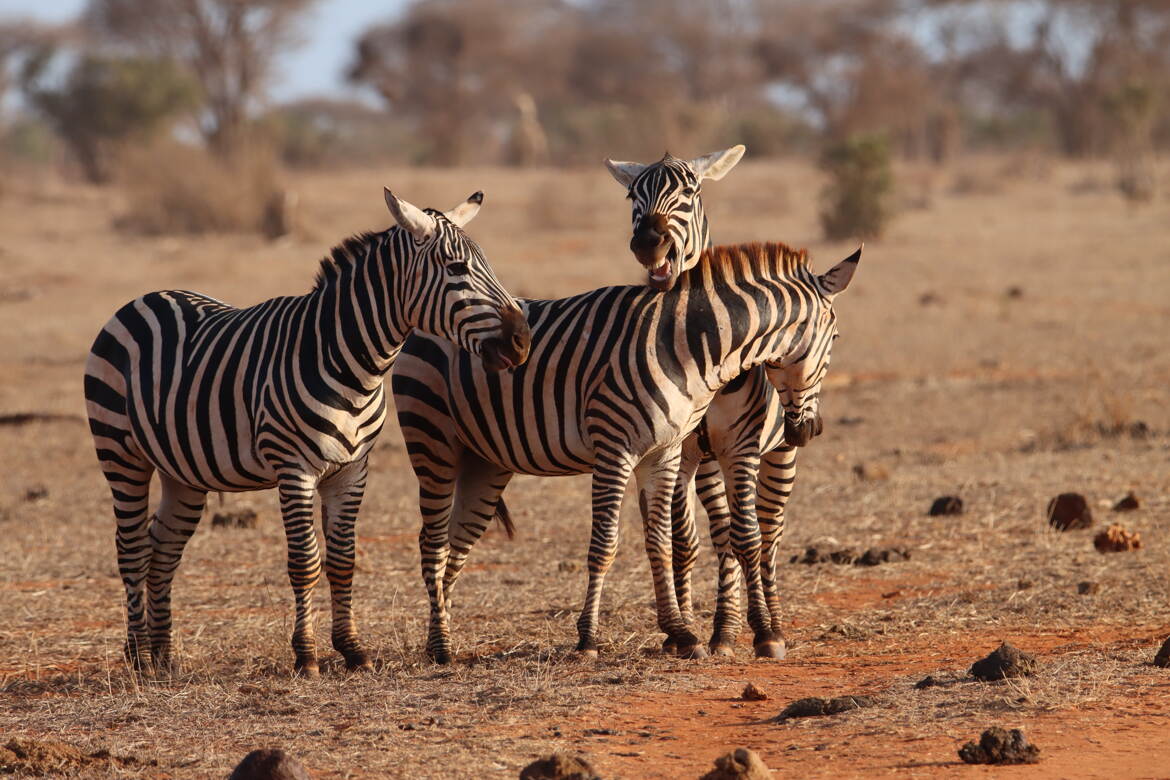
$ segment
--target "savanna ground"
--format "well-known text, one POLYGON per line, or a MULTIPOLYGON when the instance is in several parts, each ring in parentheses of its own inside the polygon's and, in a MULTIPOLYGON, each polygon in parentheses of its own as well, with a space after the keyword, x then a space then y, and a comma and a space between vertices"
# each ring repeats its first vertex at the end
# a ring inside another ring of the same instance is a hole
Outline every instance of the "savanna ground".
MULTIPOLYGON (((589 478, 517 478, 507 492, 519 532, 515 542, 490 529, 459 585, 454 615, 457 662, 439 669, 422 658, 427 603, 418 570, 416 486, 394 423, 379 440, 360 527, 357 615, 378 667, 374 675, 347 676, 328 647, 327 619, 320 620, 320 646, 328 659, 318 682, 291 678, 291 600, 275 494, 212 496, 208 512, 253 507, 261 515, 255 529, 199 528, 176 580, 174 607, 182 671, 175 679, 138 679, 122 665, 123 595, 116 571, 110 505, 82 416, 81 373, 92 336, 118 305, 148 289, 189 287, 240 305, 309 289, 318 258, 345 234, 388 224, 379 189, 384 182, 417 204, 447 207, 482 187, 486 206, 470 229, 513 294, 548 297, 640 279, 628 251, 628 204, 604 171, 386 170, 296 176, 302 223, 297 236, 271 245, 253 237, 135 238, 110 227, 123 208, 117 194, 51 179, 9 180, 0 210, 0 412, 53 415, 41 421, 5 418, 0 430, 0 730, 4 735, 56 740, 137 760, 89 766, 94 775, 221 777, 250 749, 277 745, 302 758, 317 777, 514 777, 523 765, 556 749, 583 753, 605 777, 697 777, 731 747, 752 746, 780 776, 1001 774, 957 763, 956 749, 988 726, 1020 727, 1043 750, 1041 764, 1009 770, 1018 776, 1151 777, 1170 775, 1170 672, 1149 663, 1170 628, 1170 226, 1166 198, 1132 209, 1113 191, 1109 166, 998 158, 968 160, 945 170, 900 169, 902 213, 883 240, 870 243, 851 290, 838 301, 841 329, 826 399, 826 432, 802 453, 783 558, 826 536, 857 548, 890 543, 913 548, 911 561, 877 567, 783 565, 790 654, 784 662, 752 660, 746 633, 737 658, 685 661, 658 654, 649 575, 636 513, 627 502, 621 551, 606 584, 601 660, 582 664, 570 652, 585 581, 589 478), (1047 499, 1069 489, 1086 494, 1100 524, 1119 520, 1143 536, 1140 552, 1099 555, 1086 531, 1058 534, 1043 522, 1047 499), (1039 656, 1034 678, 991 684, 957 679, 1003 639, 1039 656), (850 694, 876 695, 875 708, 781 724, 766 722, 793 698, 850 694), (961 517, 928 518, 931 499, 954 492, 967 503, 961 517), (1139 511, 1115 516, 1107 506, 1132 488, 1143 502, 1139 511), (958 681, 918 692, 915 681, 940 672, 958 681), (747 681, 769 693, 768 701, 739 701, 747 681), (1100 583, 1097 594, 1079 595, 1080 581, 1100 583)), ((811 248, 816 266, 825 268, 852 248, 819 241, 816 172, 799 164, 746 162, 704 194, 717 240, 778 239, 811 248)), ((707 548, 696 575, 704 630, 712 608, 713 556, 707 548)))

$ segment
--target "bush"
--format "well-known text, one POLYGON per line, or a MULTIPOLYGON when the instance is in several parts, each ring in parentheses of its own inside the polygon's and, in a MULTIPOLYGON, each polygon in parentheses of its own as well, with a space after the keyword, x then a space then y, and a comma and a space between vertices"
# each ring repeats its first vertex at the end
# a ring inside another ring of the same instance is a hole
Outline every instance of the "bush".
POLYGON ((823 193, 824 208, 821 214, 822 225, 828 238, 835 240, 851 238, 874 238, 880 236, 891 214, 890 200, 893 189, 893 182, 888 145, 882 136, 856 136, 845 141, 826 147, 820 162, 821 168, 829 174, 830 180, 823 193))
POLYGON ((277 182, 277 168, 272 150, 257 146, 243 149, 232 160, 222 160, 203 149, 168 141, 123 153, 118 178, 123 182, 128 205, 126 213, 117 221, 117 228, 127 231, 151 235, 182 233, 241 232, 267 231, 266 222, 274 203, 283 203, 286 195, 277 182))

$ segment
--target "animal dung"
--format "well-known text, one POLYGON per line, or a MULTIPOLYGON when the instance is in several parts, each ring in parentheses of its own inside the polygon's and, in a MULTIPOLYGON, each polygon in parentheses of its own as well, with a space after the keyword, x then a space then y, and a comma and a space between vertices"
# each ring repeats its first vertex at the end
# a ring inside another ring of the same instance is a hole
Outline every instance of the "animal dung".
POLYGON ((699 780, 772 780, 773 775, 758 754, 748 748, 741 747, 714 760, 715 768, 702 776, 699 780))
POLYGON ((928 512, 928 516, 945 516, 962 514, 963 510, 963 501, 957 496, 942 496, 934 500, 928 512))
POLYGON ((1077 588, 1078 595, 1096 595, 1100 590, 1100 584, 1092 581, 1083 581, 1078 583, 1077 588))
POLYGON ((526 766, 519 775, 519 780, 601 780, 599 776, 589 763, 582 757, 563 753, 554 753, 546 757, 535 761, 526 766))
POLYGON ((832 563, 844 565, 875 566, 882 564, 906 561, 911 558, 911 550, 902 547, 870 548, 860 555, 855 548, 822 546, 813 545, 806 548, 804 553, 792 556, 789 562, 810 565, 824 563, 832 563))
POLYGON ((774 722, 783 722, 790 719, 796 718, 829 716, 856 709, 873 706, 873 698, 866 696, 843 696, 830 699, 811 697, 800 699, 792 702, 775 717, 774 722))
POLYGON ((1134 511, 1140 508, 1140 503, 1133 491, 1130 491, 1113 505, 1112 509, 1116 512, 1125 512, 1134 511))
POLYGON ((1170 637, 1167 638, 1155 656, 1153 662, 1155 666, 1162 668, 1170 668, 1170 637))
POLYGON ((1084 529, 1092 526, 1093 520, 1090 508, 1084 496, 1078 493, 1061 493, 1049 501, 1047 509, 1047 521, 1055 530, 1063 531, 1084 529))
POLYGON ((1123 552, 1141 549, 1143 545, 1139 533, 1128 530, 1119 524, 1111 524, 1110 526, 1096 535, 1094 539, 1094 546, 1100 553, 1123 552))
POLYGON ((1039 748, 1029 743, 1020 729, 1005 730, 996 726, 983 731, 978 744, 969 741, 959 751, 959 756, 967 764, 989 764, 1004 765, 1037 763, 1039 759, 1039 748))
POLYGON ((995 681, 1005 679, 1032 675, 1036 667, 1036 660, 1034 656, 1018 649, 1004 641, 1001 646, 986 657, 974 663, 970 669, 970 674, 977 679, 983 681, 995 681))
POLYGON ((247 754, 235 768, 227 780, 311 780, 311 777, 301 762, 281 749, 258 749, 247 754))
POLYGON ((741 698, 746 701, 760 701, 769 699, 769 695, 753 683, 749 682, 742 691, 741 698))

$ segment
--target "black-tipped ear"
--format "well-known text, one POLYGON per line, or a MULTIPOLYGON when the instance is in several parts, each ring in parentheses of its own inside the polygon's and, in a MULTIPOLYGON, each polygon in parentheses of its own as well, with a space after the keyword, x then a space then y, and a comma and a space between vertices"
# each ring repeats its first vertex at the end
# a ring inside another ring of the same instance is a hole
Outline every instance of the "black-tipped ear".
POLYGON ((478 204, 482 204, 484 196, 484 193, 481 191, 477 191, 468 198, 468 201, 478 204))
POLYGON ((819 284, 825 297, 831 300, 848 286, 858 266, 864 247, 863 243, 855 252, 818 277, 819 284))

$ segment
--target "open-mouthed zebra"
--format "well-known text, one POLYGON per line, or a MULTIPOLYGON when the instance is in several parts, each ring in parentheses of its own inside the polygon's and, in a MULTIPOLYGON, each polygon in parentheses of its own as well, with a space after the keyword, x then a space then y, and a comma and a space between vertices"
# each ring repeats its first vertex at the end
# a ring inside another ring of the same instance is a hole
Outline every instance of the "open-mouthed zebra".
MULTIPOLYGON (((698 538, 691 503, 692 482, 708 516, 710 530, 719 563, 718 593, 710 649, 714 654, 731 655, 740 626, 739 589, 741 569, 748 572, 749 614, 755 635, 755 653, 760 656, 783 657, 785 653, 775 562, 785 523, 784 510, 796 477, 796 446, 821 431, 816 421, 799 430, 785 426, 785 411, 779 394, 765 376, 764 366, 758 366, 733 379, 717 393, 697 431, 685 441, 673 500, 672 517, 675 587, 681 611, 689 623, 692 612, 691 573, 697 557, 698 538), (733 486, 729 501, 724 482, 733 486), (760 609, 767 604, 768 620, 760 609)), ((745 147, 739 146, 686 162, 668 155, 654 164, 605 161, 614 178, 627 189, 632 209, 633 233, 630 246, 637 260, 648 269, 661 268, 665 259, 670 271, 690 269, 710 244, 709 229, 699 189, 704 178, 720 178, 741 158, 745 147)), ((669 289, 675 281, 669 273, 656 281, 652 270, 649 283, 654 289, 669 289)))
POLYGON ((853 277, 860 251, 818 277, 808 265, 806 255, 777 244, 753 244, 713 248, 668 291, 658 292, 641 287, 607 287, 564 299, 523 301, 533 340, 528 362, 510 372, 489 373, 455 347, 419 333, 408 339, 392 375, 392 390, 406 446, 419 484, 421 570, 430 600, 427 652, 438 663, 451 661, 448 595, 473 545, 501 509, 500 494, 515 473, 551 476, 591 473, 593 524, 589 549, 587 594, 578 625, 578 652, 597 654, 601 586, 616 550, 621 502, 631 476, 636 477, 644 518, 645 542, 653 574, 659 627, 673 640, 681 655, 706 654, 680 612, 672 576, 671 501, 683 440, 694 430, 720 388, 750 367, 769 363, 768 376, 780 387, 805 389, 791 398, 799 405, 797 425, 816 419, 819 387, 836 328, 832 302, 853 277))
POLYGON ((150 661, 160 670, 172 667, 170 588, 185 545, 197 527, 208 492, 278 488, 288 550, 288 572, 296 603, 292 641, 296 670, 311 677, 319 672, 313 629, 313 593, 322 563, 313 525, 313 495, 320 495, 326 544, 325 567, 332 600, 332 642, 351 670, 371 667, 353 621, 351 592, 355 552, 354 527, 367 480, 367 457, 387 413, 382 381, 409 335, 417 330, 458 344, 484 372, 514 367, 528 357, 529 329, 517 304, 496 279, 479 248, 462 230, 483 202, 479 191, 448 212, 420 209, 386 191, 385 201, 398 226, 345 240, 322 262, 314 289, 306 295, 275 298, 241 309, 196 293, 172 289, 141 296, 119 309, 96 337, 86 365, 84 382, 88 416, 99 460, 113 495, 118 563, 127 596, 127 659, 138 669, 150 661), (149 486, 157 470, 162 493, 154 515, 148 513, 149 486))

